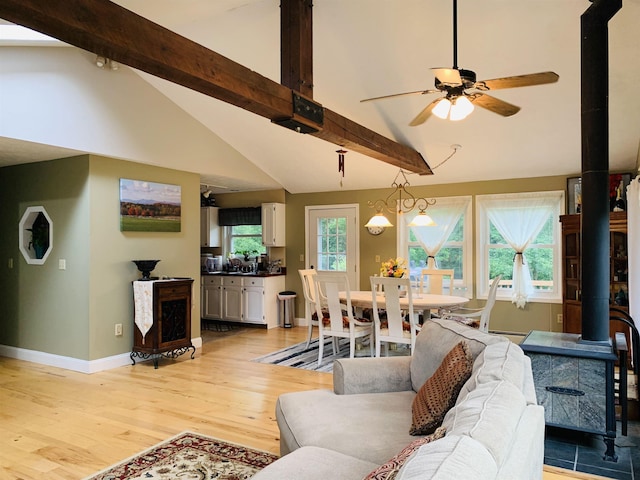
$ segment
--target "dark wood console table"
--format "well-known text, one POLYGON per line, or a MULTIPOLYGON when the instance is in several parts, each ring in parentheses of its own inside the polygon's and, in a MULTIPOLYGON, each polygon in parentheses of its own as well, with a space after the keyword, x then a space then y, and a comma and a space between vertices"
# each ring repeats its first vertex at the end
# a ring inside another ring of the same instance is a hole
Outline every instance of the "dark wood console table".
POLYGON ((191 343, 192 278, 151 281, 138 281, 134 282, 135 323, 134 328, 134 343, 130 357, 134 366, 136 357, 153 360, 154 368, 158 368, 159 357, 176 358, 192 349, 191 358, 195 356, 195 348, 191 343), (148 315, 146 327, 141 328, 142 318, 148 315), (145 334, 141 329, 148 328, 145 334))

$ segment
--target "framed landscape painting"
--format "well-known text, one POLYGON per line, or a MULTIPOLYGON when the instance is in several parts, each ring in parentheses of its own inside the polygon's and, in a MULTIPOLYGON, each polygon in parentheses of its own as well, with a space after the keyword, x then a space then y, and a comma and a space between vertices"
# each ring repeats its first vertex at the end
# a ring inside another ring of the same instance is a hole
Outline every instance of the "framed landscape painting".
POLYGON ((166 184, 120 178, 120 231, 154 232, 181 232, 181 187, 177 185, 166 184))

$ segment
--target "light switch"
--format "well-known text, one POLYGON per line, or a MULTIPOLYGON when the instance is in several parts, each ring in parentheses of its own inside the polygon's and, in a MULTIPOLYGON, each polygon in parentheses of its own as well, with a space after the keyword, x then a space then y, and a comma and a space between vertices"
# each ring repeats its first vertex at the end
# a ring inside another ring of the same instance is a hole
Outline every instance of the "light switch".
POLYGON ((304 254, 300 254, 299 259, 300 262, 304 262, 304 254))
POLYGON ((9 258, 8 261, 8 267, 9 269, 13 269, 14 261, 13 263, 13 258, 9 258))
POLYGON ((66 270, 66 260, 64 259, 59 259, 59 269, 62 270, 66 270))
POLYGON ((380 261, 380 255, 376 255, 375 258, 375 262, 379 263, 380 261))

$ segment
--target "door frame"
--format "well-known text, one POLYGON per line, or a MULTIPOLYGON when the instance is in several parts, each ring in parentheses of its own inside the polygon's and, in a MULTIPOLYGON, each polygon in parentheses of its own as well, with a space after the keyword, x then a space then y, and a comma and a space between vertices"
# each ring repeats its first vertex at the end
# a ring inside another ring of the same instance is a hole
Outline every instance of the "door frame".
MULTIPOLYGON (((350 203, 346 204, 318 205, 305 206, 305 268, 309 269, 311 264, 309 244, 310 245, 310 213, 325 210, 346 209, 353 210, 354 217, 354 230, 353 237, 355 261, 354 260, 355 270, 353 273, 353 284, 350 280, 350 286, 351 290, 360 290, 360 261, 359 222, 359 204, 355 203, 350 203)), ((316 263, 314 258, 314 264, 316 263)))

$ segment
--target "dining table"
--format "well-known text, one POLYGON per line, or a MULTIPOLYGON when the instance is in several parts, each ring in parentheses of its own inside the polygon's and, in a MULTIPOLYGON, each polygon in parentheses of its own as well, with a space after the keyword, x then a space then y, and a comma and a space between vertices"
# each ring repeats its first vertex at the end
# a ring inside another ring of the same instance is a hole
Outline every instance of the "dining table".
MULTIPOLYGON (((422 311, 460 306, 470 301, 465 297, 441 294, 413 293, 412 298, 414 311, 422 311)), ((355 291, 351 290, 350 297, 352 306, 358 309, 372 308, 373 300, 371 291, 355 291)), ((381 308, 385 308, 385 295, 379 292, 376 296, 377 307, 381 308)), ((406 296, 400 298, 400 303, 401 307, 408 308, 408 300, 406 296)), ((346 300, 346 292, 340 292, 338 297, 342 300, 346 300)))

